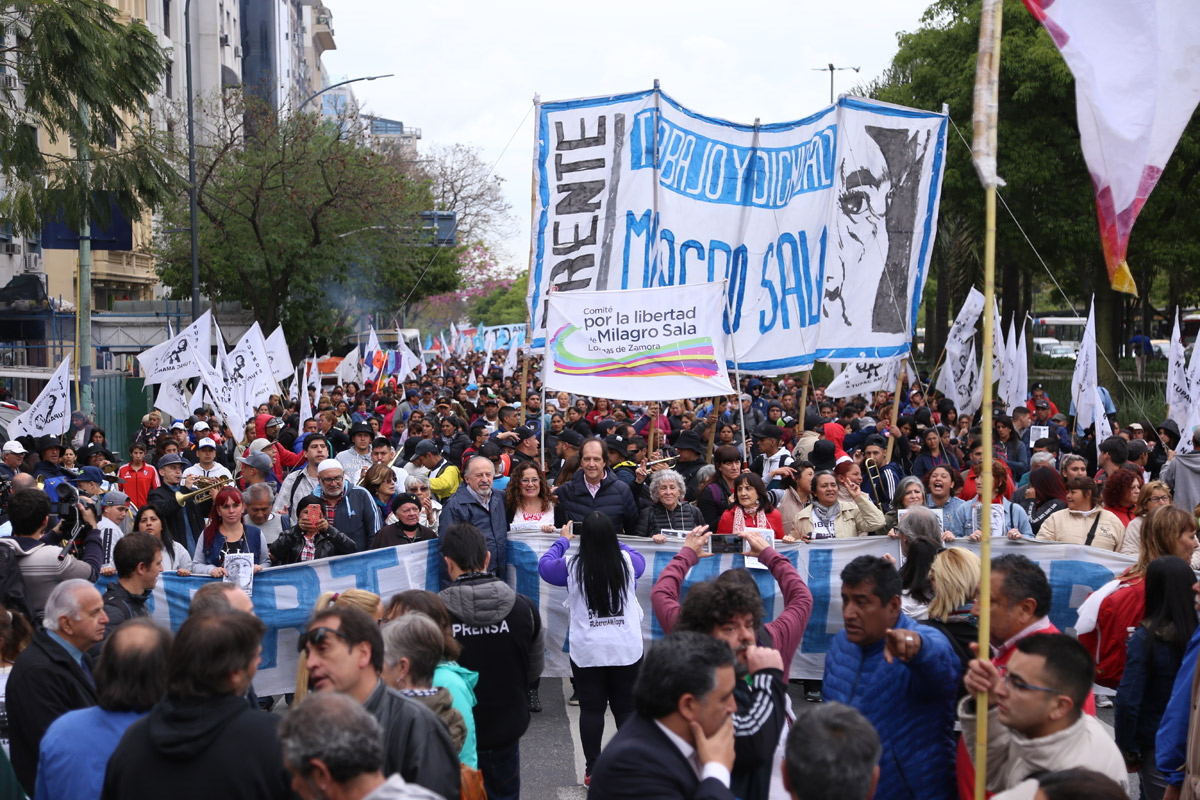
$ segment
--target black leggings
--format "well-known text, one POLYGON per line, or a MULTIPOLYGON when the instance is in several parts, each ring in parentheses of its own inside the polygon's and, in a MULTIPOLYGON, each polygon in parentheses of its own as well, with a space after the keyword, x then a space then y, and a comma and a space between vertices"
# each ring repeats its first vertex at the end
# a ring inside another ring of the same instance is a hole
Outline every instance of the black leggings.
POLYGON ((571 664, 580 711, 579 729, 585 760, 586 770, 589 774, 600 753, 604 727, 604 717, 606 706, 611 707, 618 729, 632 716, 634 710, 633 687, 641 661, 640 657, 634 664, 623 666, 578 667, 572 660, 571 664))

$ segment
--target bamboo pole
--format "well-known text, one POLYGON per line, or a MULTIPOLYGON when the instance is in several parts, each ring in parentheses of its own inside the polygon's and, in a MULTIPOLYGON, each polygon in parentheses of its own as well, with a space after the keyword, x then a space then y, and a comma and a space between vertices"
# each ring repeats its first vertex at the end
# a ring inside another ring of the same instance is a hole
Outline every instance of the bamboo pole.
POLYGON ((902 387, 906 371, 906 366, 907 358, 902 358, 899 363, 898 375, 894 392, 894 397, 890 415, 889 430, 885 460, 885 464, 891 463, 896 437, 892 434, 892 430, 896 427, 898 419, 902 387))
POLYGON ((713 396, 712 399, 713 412, 716 417, 716 421, 711 425, 708 425, 705 463, 711 464, 712 462, 716 431, 719 425, 719 396, 713 396))
POLYGON ((926 385, 925 398, 925 403, 928 407, 931 402, 931 397, 935 392, 936 377, 938 369, 942 366, 944 360, 947 353, 946 347, 944 346, 934 367, 930 373, 929 379, 926 385))
POLYGON ((804 421, 806 414, 807 401, 811 372, 812 370, 802 373, 801 380, 801 388, 800 401, 798 409, 798 417, 801 424, 801 433, 804 429, 804 421))
MULTIPOLYGON (((998 181, 996 172, 999 62, 1002 26, 1002 0, 983 0, 974 101, 973 128, 973 160, 985 189, 986 234, 985 238, 982 403, 983 414, 989 414, 992 401, 992 363, 995 286, 996 192, 998 181)), ((982 658, 990 657, 990 620, 991 502, 993 498, 992 429, 989 419, 983 419, 981 438, 985 457, 981 466, 980 485, 981 515, 981 565, 978 655, 982 658), (986 501, 988 509, 981 509, 986 501)), ((987 693, 976 696, 975 800, 984 800, 986 796, 987 752, 987 693)))

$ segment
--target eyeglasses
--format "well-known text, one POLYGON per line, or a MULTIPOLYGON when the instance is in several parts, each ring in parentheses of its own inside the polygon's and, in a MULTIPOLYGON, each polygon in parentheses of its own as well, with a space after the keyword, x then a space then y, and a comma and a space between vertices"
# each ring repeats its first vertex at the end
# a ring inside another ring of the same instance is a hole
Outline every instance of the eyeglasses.
POLYGON ((1020 691, 1037 691, 1055 695, 1064 694, 1056 689, 1034 685, 1027 682, 1018 676, 1011 673, 1005 665, 998 668, 1006 684, 1011 688, 1020 691))
POLYGON ((337 476, 324 476, 319 479, 322 483, 340 484, 344 478, 341 474, 337 476))
POLYGON ((349 639, 344 633, 336 629, 322 626, 310 629, 299 637, 297 644, 297 651, 301 653, 305 651, 308 644, 320 648, 330 635, 338 637, 349 644, 349 639))
POLYGON ((1170 503, 1171 499, 1169 495, 1160 494, 1151 496, 1148 500, 1148 503, 1157 504, 1170 503))

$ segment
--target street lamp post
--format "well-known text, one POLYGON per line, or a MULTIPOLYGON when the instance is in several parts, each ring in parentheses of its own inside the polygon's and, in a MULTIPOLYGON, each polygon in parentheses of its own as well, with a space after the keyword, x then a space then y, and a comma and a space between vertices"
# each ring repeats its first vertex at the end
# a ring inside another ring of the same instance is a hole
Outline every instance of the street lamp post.
POLYGON ((371 81, 384 78, 393 77, 395 74, 384 74, 386 75, 366 76, 342 81, 331 85, 322 89, 306 98, 296 109, 297 113, 301 111, 308 103, 320 95, 335 88, 352 83, 362 81, 371 81))
POLYGON ((191 311, 193 323, 199 317, 200 300, 198 254, 198 217, 197 200, 193 84, 190 9, 191 0, 185 0, 184 12, 185 32, 185 50, 188 138, 190 240, 190 255, 192 271, 192 290, 191 311))
POLYGON ((820 71, 824 72, 828 71, 830 75, 830 103, 834 103, 834 72, 839 71, 853 70, 857 73, 861 69, 858 67, 835 67, 833 63, 829 63, 827 67, 819 68, 814 68, 813 71, 820 71))

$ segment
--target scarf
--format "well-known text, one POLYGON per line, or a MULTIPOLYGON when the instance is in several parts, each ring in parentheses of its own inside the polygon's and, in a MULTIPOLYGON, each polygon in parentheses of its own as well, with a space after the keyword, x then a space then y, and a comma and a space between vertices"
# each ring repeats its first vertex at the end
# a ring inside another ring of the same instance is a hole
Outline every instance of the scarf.
MULTIPOLYGON (((732 533, 742 533, 746 528, 746 515, 740 505, 735 505, 732 528, 732 533)), ((768 528, 767 516, 763 511, 761 505, 755 509, 753 524, 748 527, 757 528, 768 528)))
POLYGON ((833 531, 836 518, 842 509, 839 502, 835 501, 834 505, 826 507, 814 500, 812 504, 812 515, 819 524, 814 526, 833 531))

